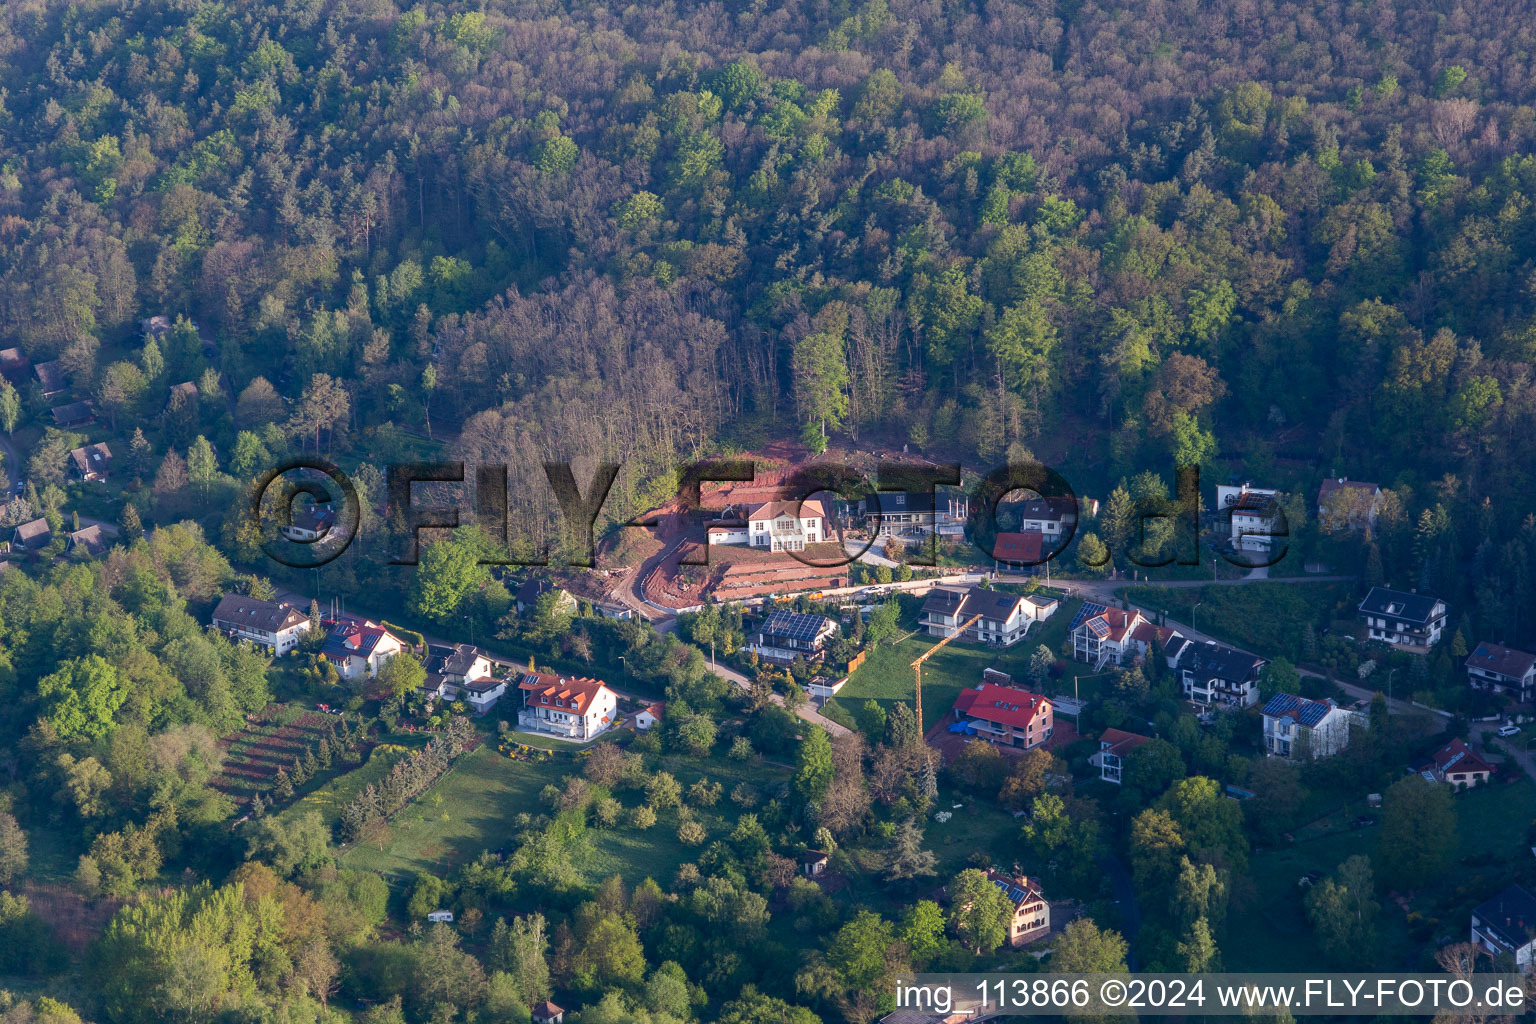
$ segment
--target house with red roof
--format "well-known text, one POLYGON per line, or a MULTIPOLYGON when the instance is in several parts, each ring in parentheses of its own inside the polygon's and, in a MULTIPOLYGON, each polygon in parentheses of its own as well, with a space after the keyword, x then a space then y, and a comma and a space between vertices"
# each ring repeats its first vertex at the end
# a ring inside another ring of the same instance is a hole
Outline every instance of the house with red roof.
POLYGON ((348 680, 376 677, 384 662, 404 650, 404 644, 384 627, 370 620, 338 622, 327 636, 320 654, 334 665, 340 678, 348 680))
POLYGON ((1175 642, 1182 637, 1176 630, 1158 625, 1134 609, 1129 610, 1113 608, 1085 601, 1069 628, 1073 643, 1074 659, 1094 666, 1096 670, 1107 664, 1128 665, 1145 656, 1156 646, 1162 648, 1170 658, 1175 654, 1175 642))
POLYGON ((645 731, 657 725, 661 722, 664 712, 665 702, 658 701, 640 710, 635 716, 635 728, 640 731, 645 731))
POLYGON ((1455 738, 1432 754, 1429 761, 1420 767, 1421 774, 1430 781, 1450 784, 1457 790, 1468 789, 1489 781, 1494 771, 1493 766, 1471 750, 1461 738, 1455 738))
POLYGON ((570 740, 585 741, 595 737, 615 724, 617 720, 617 695, 601 681, 584 677, 566 677, 542 673, 530 672, 524 675, 518 687, 523 695, 524 704, 519 714, 519 725, 521 729, 546 733, 570 740))
POLYGON ((976 687, 962 690, 952 709, 956 721, 954 729, 999 745, 1019 749, 1032 749, 1050 738, 1054 730, 1054 706, 1047 697, 1021 688, 984 682, 976 687))
POLYGON ((1151 741, 1150 737, 1110 727, 1099 737, 1099 752, 1090 759, 1090 763, 1097 762, 1101 770, 1101 780, 1118 785, 1123 781, 1124 760, 1132 750, 1151 741))
POLYGON ((1464 662, 1471 688, 1505 693, 1518 702, 1529 702, 1536 687, 1536 655, 1483 640, 1464 662))

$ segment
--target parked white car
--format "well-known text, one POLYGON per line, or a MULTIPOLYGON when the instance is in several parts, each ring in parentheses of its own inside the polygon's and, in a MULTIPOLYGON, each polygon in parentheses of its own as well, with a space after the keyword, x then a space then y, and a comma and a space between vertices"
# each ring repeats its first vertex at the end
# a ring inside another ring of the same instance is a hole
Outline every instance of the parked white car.
POLYGON ((1518 726, 1511 724, 1507 724, 1497 730, 1497 735, 1506 738, 1516 736, 1520 734, 1521 730, 1518 726))

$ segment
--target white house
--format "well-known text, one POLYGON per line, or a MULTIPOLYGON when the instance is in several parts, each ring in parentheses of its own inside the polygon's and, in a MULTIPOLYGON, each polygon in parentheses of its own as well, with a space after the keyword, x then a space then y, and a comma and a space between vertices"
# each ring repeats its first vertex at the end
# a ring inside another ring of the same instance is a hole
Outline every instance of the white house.
POLYGON ((1268 660, 1208 641, 1204 643, 1190 643, 1182 647, 1176 664, 1185 698, 1199 705, 1223 705, 1235 708, 1245 708, 1257 703, 1259 695, 1259 675, 1268 660))
POLYGON ((320 654, 334 665, 340 677, 347 680, 376 677, 384 662, 402 651, 404 647, 400 640, 383 627, 370 621, 359 622, 338 622, 327 637, 320 654))
POLYGON ((507 680, 493 677, 491 662, 476 646, 464 643, 453 645, 431 645, 428 650, 427 675, 422 688, 431 696, 455 700, 462 699, 473 707, 476 713, 483 713, 491 708, 506 691, 507 680))
POLYGON ((795 613, 784 609, 773 609, 749 638, 748 649, 765 658, 781 661, 791 661, 798 656, 812 662, 821 657, 826 643, 836 635, 837 624, 825 616, 795 613))
POLYGON ((1066 528, 1071 526, 1077 517, 1076 502, 1070 498, 1057 498, 1053 499, 1038 498, 1025 501, 1005 503, 999 510, 1017 514, 1019 518, 1019 531, 1024 532, 1040 532, 1048 539, 1063 535, 1066 528))
POLYGON ((951 537, 964 536, 969 513, 968 497, 960 490, 947 490, 942 492, 880 492, 863 498, 858 505, 858 516, 877 537, 882 533, 901 536, 920 536, 928 534, 951 537))
POLYGON ((1470 928, 1470 942, 1494 955, 1510 954, 1519 968, 1529 971, 1536 956, 1536 897, 1523 887, 1517 884, 1510 886, 1495 897, 1478 906, 1471 915, 1470 928))
POLYGON ((1469 655, 1465 664, 1471 688, 1506 693, 1521 703, 1530 701, 1536 684, 1536 655, 1484 641, 1469 655))
POLYGON ((1026 636, 1030 626, 1040 618, 1040 608, 1020 595, 978 587, 941 586, 929 590, 922 611, 921 621, 930 636, 945 637, 954 635, 972 616, 981 615, 981 620, 966 629, 960 639, 1002 646, 1011 646, 1026 636))
POLYGON ((1372 589, 1358 607, 1358 614, 1364 625, 1369 639, 1381 641, 1413 653, 1425 653, 1440 639, 1447 615, 1447 606, 1443 601, 1430 595, 1399 591, 1378 586, 1372 589))
POLYGON ((819 498, 801 502, 790 500, 743 504, 729 507, 722 512, 722 521, 729 521, 726 525, 712 526, 708 532, 708 543, 713 544, 746 545, 775 552, 803 550, 808 545, 826 542, 831 536, 824 508, 819 498))
POLYGON ((1216 488, 1218 514, 1224 517, 1230 515, 1230 538, 1233 548, 1240 551, 1267 552, 1275 539, 1283 541, 1287 534, 1285 519, 1277 500, 1277 490, 1254 488, 1245 483, 1239 487, 1220 485, 1216 488))
POLYGON ((1100 736, 1098 752, 1090 758, 1090 763, 1097 761, 1101 771, 1101 780, 1118 785, 1123 783, 1124 761, 1131 751, 1144 744, 1150 742, 1151 738, 1119 729, 1109 728, 1100 736))
POLYGON ((242 595, 227 595, 220 600, 212 615, 212 625, 235 639, 246 639, 269 648, 277 655, 282 655, 293 649, 310 629, 311 624, 308 616, 291 607, 242 595))
POLYGON ((536 606, 538 599, 546 593, 558 593, 558 606, 573 612, 578 608, 578 602, 569 592, 544 579, 531 578, 524 581, 519 587, 515 595, 515 603, 518 614, 525 614, 536 606))
POLYGON ((646 731, 660 723, 664 712, 664 702, 656 702, 635 713, 635 728, 639 731, 646 731))
POLYGON ((1171 628, 1159 626, 1134 609, 1123 610, 1085 601, 1069 629, 1072 638, 1074 659, 1094 666, 1096 670, 1108 664, 1128 665, 1147 655, 1155 643, 1169 651, 1181 635, 1171 628))
POLYGON ((1340 707, 1331 699, 1319 701, 1282 693, 1274 696, 1263 708, 1263 733, 1265 750, 1268 755, 1290 758, 1304 757, 1316 759, 1337 754, 1349 745, 1351 728, 1365 725, 1364 716, 1340 707))
POLYGON ((280 533, 289 540, 301 543, 312 543, 324 537, 334 525, 337 519, 336 509, 328 502, 308 505, 292 512, 290 524, 280 528, 280 533))
POLYGON ((1016 877, 990 869, 986 872, 988 880, 999 889, 1013 907, 1008 929, 1008 942, 1011 948, 1018 948, 1048 934, 1050 930, 1050 905, 1044 897, 1039 880, 1027 877, 1016 877))
POLYGON ((432 923, 451 923, 454 919, 454 915, 452 911, 448 910, 437 910, 428 913, 427 920, 432 923))
POLYGON ((588 678, 569 678, 537 673, 526 673, 518 685, 523 694, 524 704, 519 716, 519 728, 547 733, 567 739, 582 741, 592 739, 616 723, 617 695, 600 681, 588 678))

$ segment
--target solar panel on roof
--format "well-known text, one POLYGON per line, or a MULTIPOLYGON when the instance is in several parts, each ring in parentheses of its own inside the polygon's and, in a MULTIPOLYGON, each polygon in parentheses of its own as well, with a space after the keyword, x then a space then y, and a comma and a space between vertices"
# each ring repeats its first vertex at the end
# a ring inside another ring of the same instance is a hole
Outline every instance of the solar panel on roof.
POLYGON ((1068 628, 1068 632, 1072 632, 1084 621, 1101 614, 1107 610, 1106 606, 1100 604, 1085 602, 1080 608, 1068 628))
POLYGON ((1094 618, 1088 622, 1088 629, 1097 637, 1101 639, 1107 636, 1109 632, 1109 626, 1105 620, 1098 618, 1094 618))
POLYGON ((1025 897, 1025 891, 1017 887, 1013 887, 1009 889, 1008 893, 1011 899, 1016 902, 1022 901, 1025 897))

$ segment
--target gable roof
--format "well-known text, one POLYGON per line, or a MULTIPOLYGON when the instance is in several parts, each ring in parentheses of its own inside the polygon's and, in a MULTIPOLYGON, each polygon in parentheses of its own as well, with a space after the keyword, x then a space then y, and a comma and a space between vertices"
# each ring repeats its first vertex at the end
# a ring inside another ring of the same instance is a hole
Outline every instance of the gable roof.
POLYGON ((480 649, 474 645, 466 643, 459 643, 451 646, 443 645, 428 645, 428 672, 446 675, 464 676, 472 669, 476 661, 481 655, 480 649))
POLYGON ((1326 503, 1327 499, 1335 493, 1347 490, 1358 490, 1370 492, 1373 496, 1380 493, 1380 487, 1376 483, 1340 478, 1326 478, 1319 487, 1318 502, 1320 506, 1326 503))
POLYGON ((1119 757, 1123 757, 1135 748, 1152 741, 1150 737, 1114 728, 1107 728, 1099 738, 1101 750, 1115 755, 1119 757))
POLYGON ((196 384, 191 381, 185 381, 169 387, 170 399, 174 399, 179 394, 183 394, 195 398, 199 392, 196 384))
POLYGON ((100 555, 107 550, 108 545, 101 526, 94 524, 68 534, 68 549, 83 547, 93 557, 100 555))
POLYGON ((964 689, 954 702, 953 709, 957 714, 1026 730, 1033 720, 1051 706, 1048 698, 1021 688, 1002 686, 991 683, 983 683, 977 687, 964 689))
POLYGON ((51 412, 56 424, 62 427, 84 423, 92 419, 94 415, 89 404, 83 401, 75 401, 52 409, 51 412))
POLYGON ((599 694, 608 689, 602 681, 585 677, 560 677, 539 673, 525 673, 518 685, 520 690, 525 691, 525 704, 549 706, 557 700, 561 702, 557 707, 585 716, 599 694))
POLYGON ((1375 586, 1357 608, 1361 613, 1392 617, 1404 622, 1427 624, 1431 619, 1438 599, 1430 595, 1399 591, 1384 587, 1375 586))
POLYGON ((1208 673, 1210 677, 1233 681, 1243 681, 1254 675, 1268 663, 1266 659, 1210 641, 1188 645, 1181 652, 1177 664, 1178 669, 1199 673, 1208 673))
POLYGON ((1016 909, 1026 904, 1038 902, 1044 898, 1038 880, 1030 878, 1016 878, 989 868, 986 874, 988 880, 996 886, 1016 909))
POLYGON ((67 386, 67 376, 59 359, 54 359, 41 363, 35 364, 33 370, 40 384, 45 397, 64 390, 67 386))
POLYGON ((222 597, 211 616, 215 624, 224 623, 251 627, 274 633, 292 626, 301 621, 308 622, 308 616, 291 607, 243 595, 232 594, 222 597))
POLYGON ((1510 886, 1491 899, 1478 906, 1474 912, 1482 930, 1500 941, 1511 950, 1520 948, 1536 937, 1536 897, 1522 886, 1516 884, 1510 886))
POLYGON ((859 503, 863 516, 905 514, 933 514, 936 509, 946 512, 959 512, 966 502, 964 493, 936 491, 911 492, 899 491, 883 491, 863 497, 859 503))
POLYGON ((1040 531, 1023 531, 1021 532, 1001 532, 997 534, 992 549, 992 554, 995 559, 1018 562, 1037 564, 1042 561, 1044 534, 1040 531))
POLYGON ((773 609, 759 627, 759 633, 770 636, 782 637, 795 640, 812 641, 822 634, 825 628, 834 624, 825 616, 797 613, 783 609, 773 609))
POLYGON ((546 593, 563 590, 547 580, 540 578, 528 578, 518 587, 515 600, 526 605, 535 603, 539 597, 546 593))
POLYGON ((1075 502, 1072 498, 1059 497, 1055 498, 1037 498, 1015 503, 1008 503, 1007 507, 1010 512, 1017 511, 1022 521, 1036 521, 1059 522, 1068 517, 1076 514, 1075 502))
POLYGON ((343 661, 350 657, 370 658, 386 638, 395 639, 387 629, 372 623, 357 623, 344 622, 337 624, 326 638, 321 650, 322 655, 333 660, 343 661))
POLYGON ((13 533, 13 540, 30 549, 38 549, 46 546, 52 539, 52 531, 46 518, 39 518, 17 525, 13 533))
POLYGON ((106 441, 74 449, 70 453, 70 458, 82 475, 92 473, 105 474, 110 470, 114 457, 106 441))
POLYGON ((0 350, 0 372, 8 376, 20 373, 31 366, 30 360, 17 348, 13 347, 0 350))
POLYGON ((1265 717, 1288 717, 1300 724, 1312 727, 1322 722, 1338 706, 1331 700, 1317 701, 1290 694, 1280 693, 1271 698, 1261 711, 1265 717))
POLYGON ((1492 766, 1469 748, 1460 737, 1453 739, 1430 756, 1437 771, 1442 774, 1452 770, 1459 772, 1487 772, 1491 774, 1494 770, 1492 766))
POLYGON ((1025 599, 1021 596, 1001 591, 991 590, 977 586, 965 587, 944 586, 931 588, 922 609, 925 614, 932 613, 968 619, 975 614, 981 614, 988 619, 1005 621, 1013 615, 1025 599))
POLYGON ((1080 608, 1069 629, 1070 634, 1082 629, 1101 640, 1106 640, 1122 645, 1129 633, 1134 638, 1150 643, 1153 637, 1159 637, 1165 645, 1176 633, 1170 629, 1163 636, 1160 628, 1151 632, 1136 633, 1145 622, 1139 612, 1107 607, 1101 604, 1085 602, 1080 608))
POLYGON ((767 521, 783 516, 799 519, 826 519, 824 507, 819 499, 810 499, 803 502, 792 500, 782 500, 765 502, 748 508, 747 521, 767 521))
POLYGON ((1523 678, 1536 664, 1536 655, 1485 641, 1480 642, 1464 663, 1465 667, 1478 669, 1517 679, 1523 678))

